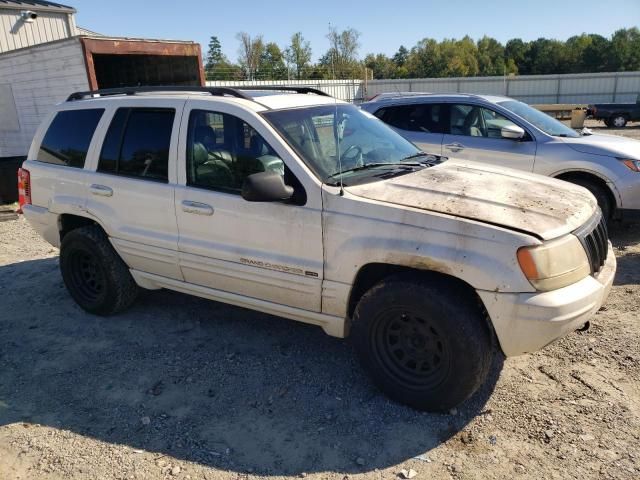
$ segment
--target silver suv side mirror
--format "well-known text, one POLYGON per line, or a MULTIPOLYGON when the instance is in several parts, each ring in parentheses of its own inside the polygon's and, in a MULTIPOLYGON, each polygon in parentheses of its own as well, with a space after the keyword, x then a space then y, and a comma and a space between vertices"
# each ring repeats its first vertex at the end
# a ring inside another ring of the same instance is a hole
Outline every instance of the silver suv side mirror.
POLYGON ((517 140, 522 139, 525 135, 525 131, 521 127, 512 124, 501 128, 501 134, 502 138, 509 139, 517 140))

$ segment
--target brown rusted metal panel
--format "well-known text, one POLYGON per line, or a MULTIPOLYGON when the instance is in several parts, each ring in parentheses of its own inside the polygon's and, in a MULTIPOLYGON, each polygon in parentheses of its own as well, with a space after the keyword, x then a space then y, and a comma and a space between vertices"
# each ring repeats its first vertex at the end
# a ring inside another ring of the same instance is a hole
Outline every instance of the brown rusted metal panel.
POLYGON ((185 43, 157 40, 114 39, 110 38, 106 39, 82 37, 80 39, 82 44, 90 89, 94 89, 98 88, 93 59, 93 54, 109 54, 126 55, 128 54, 145 55, 187 56, 191 57, 195 56, 198 60, 199 76, 201 85, 205 86, 205 79, 200 45, 196 43, 185 43))
POLYGON ((89 90, 96 90, 98 87, 95 71, 93 57, 91 52, 89 52, 84 41, 85 39, 81 37, 81 42, 85 63, 86 68, 89 87, 89 90))

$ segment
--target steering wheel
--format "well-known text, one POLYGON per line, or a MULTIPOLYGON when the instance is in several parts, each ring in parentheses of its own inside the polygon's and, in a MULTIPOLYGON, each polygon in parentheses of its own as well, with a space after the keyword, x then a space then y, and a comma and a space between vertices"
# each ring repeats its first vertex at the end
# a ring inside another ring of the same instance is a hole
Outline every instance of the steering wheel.
POLYGON ((342 158, 346 160, 353 161, 355 164, 355 166, 361 166, 364 164, 363 159, 363 149, 359 146, 354 144, 348 147, 342 155, 342 158), (349 155, 352 150, 355 151, 355 154, 349 155))

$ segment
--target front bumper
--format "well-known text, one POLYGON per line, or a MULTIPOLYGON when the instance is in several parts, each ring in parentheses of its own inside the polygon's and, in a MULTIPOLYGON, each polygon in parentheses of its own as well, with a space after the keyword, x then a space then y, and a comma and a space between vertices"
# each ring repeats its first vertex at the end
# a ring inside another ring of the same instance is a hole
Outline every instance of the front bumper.
POLYGON ((534 293, 504 293, 485 291, 478 291, 492 322, 501 347, 506 356, 514 356, 538 350, 582 326, 597 312, 605 301, 612 286, 616 269, 616 260, 610 241, 607 258, 604 266, 596 276, 590 276, 572 285, 554 291, 534 293))

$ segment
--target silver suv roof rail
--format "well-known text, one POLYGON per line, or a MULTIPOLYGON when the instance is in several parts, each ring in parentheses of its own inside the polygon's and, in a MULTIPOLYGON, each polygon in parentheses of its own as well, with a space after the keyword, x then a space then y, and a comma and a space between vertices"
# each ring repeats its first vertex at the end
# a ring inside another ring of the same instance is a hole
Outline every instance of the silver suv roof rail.
POLYGON ((268 86, 233 86, 228 88, 237 90, 254 91, 273 91, 292 92, 302 94, 315 94, 321 96, 325 96, 330 97, 331 95, 321 90, 315 88, 302 86, 280 86, 276 85, 268 86))
POLYGON ((316 94, 322 96, 331 96, 325 92, 309 87, 269 86, 206 87, 195 86, 144 86, 140 87, 124 87, 75 92, 67 97, 67 102, 80 100, 90 98, 97 96, 134 95, 142 93, 160 93, 164 92, 171 93, 181 92, 188 93, 192 92, 197 93, 208 93, 214 96, 229 96, 254 101, 256 100, 242 91, 274 91, 293 92, 303 94, 316 94))

